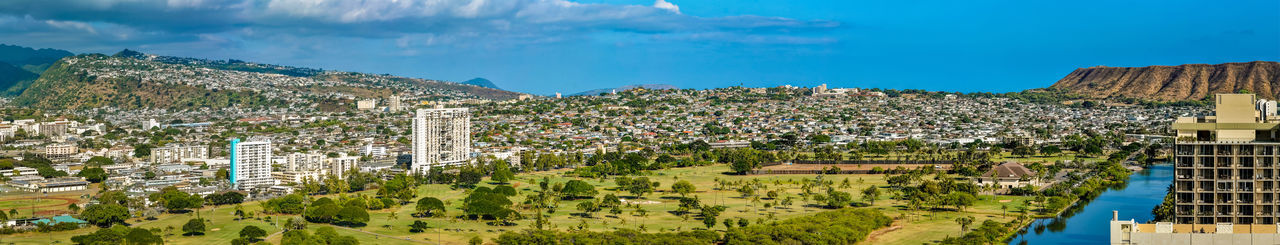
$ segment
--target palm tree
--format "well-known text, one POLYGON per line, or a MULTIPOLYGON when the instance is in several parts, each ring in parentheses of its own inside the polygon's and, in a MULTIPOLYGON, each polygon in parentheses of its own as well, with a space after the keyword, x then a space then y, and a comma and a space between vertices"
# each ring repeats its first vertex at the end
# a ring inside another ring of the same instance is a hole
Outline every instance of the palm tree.
POLYGON ((1001 204, 1001 207, 1000 207, 1002 211, 1002 219, 1006 215, 1008 207, 1007 204, 1001 204))
POLYGON ((956 222, 961 226, 962 232, 962 233, 966 231, 967 231, 968 226, 974 222, 975 218, 972 216, 963 216, 965 217, 960 217, 956 218, 955 222, 956 222))

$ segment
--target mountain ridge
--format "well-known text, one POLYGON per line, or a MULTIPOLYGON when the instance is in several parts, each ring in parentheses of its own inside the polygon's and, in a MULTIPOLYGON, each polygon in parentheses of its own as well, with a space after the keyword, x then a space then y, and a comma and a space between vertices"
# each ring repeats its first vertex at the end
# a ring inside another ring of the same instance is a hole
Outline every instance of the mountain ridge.
POLYGON ((1161 101, 1200 100, 1215 93, 1227 93, 1245 90, 1258 94, 1260 98, 1277 99, 1280 95, 1280 63, 1272 61, 1254 61, 1216 64, 1187 64, 1171 66, 1119 67, 1096 66, 1076 69, 1049 87, 1092 98, 1132 98, 1161 101))
POLYGON ((5 62, 0 62, 0 93, 7 94, 15 94, 20 93, 24 83, 28 83, 40 76, 37 74, 5 62))
POLYGON ((51 64, 64 57, 76 55, 75 54, 65 50, 46 48, 39 49, 14 45, 0 44, 0 61, 36 74, 40 73, 51 64))
POLYGON ((153 55, 126 49, 113 55, 93 54, 70 56, 57 61, 11 101, 16 105, 50 109, 81 109, 103 107, 118 107, 123 109, 152 108, 184 109, 242 107, 306 107, 336 110, 349 110, 348 105, 359 99, 384 97, 396 94, 422 100, 446 100, 469 99, 504 100, 518 98, 522 93, 501 90, 460 83, 377 74, 337 71, 256 63, 237 60, 214 60, 153 55))
POLYGON ((488 79, 478 77, 462 82, 462 84, 467 84, 488 88, 497 89, 502 90, 498 86, 488 79))

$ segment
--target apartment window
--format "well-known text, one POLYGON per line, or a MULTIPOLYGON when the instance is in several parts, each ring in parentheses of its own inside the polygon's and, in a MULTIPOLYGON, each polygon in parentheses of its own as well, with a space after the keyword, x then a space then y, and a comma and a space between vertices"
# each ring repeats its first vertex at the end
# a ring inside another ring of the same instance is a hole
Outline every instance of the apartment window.
POLYGON ((1232 146, 1228 145, 1218 145, 1216 155, 1231 155, 1232 153, 1232 146))
POLYGON ((1195 155, 1195 149, 1193 146, 1187 145, 1179 145, 1177 148, 1177 154, 1180 155, 1195 155))

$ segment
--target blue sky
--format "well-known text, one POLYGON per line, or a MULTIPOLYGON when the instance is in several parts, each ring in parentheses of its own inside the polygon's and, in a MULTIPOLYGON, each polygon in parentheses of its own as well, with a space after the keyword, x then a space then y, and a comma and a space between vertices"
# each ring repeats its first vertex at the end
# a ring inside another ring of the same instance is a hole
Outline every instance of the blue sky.
POLYGON ((1197 1, 880 1, 720 0, 384 0, 0 0, 0 43, 85 52, 113 53, 125 47, 155 54, 220 59, 231 58, 268 63, 459 81, 482 76, 509 90, 539 94, 564 93, 642 83, 663 83, 689 88, 831 84, 835 87, 915 88, 932 90, 1006 92, 1047 86, 1076 68, 1094 66, 1143 66, 1280 60, 1280 1, 1232 1, 1228 3, 1197 1))

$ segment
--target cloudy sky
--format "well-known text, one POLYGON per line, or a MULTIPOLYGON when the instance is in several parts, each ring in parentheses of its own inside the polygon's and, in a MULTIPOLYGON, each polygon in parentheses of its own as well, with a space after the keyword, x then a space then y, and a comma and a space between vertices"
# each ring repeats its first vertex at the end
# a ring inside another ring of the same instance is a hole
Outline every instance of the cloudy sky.
POLYGON ((1280 0, 1215 2, 1167 0, 1000 1, 858 0, 818 1, 788 0, 128 0, 0 0, 0 43, 64 49, 79 53, 111 53, 127 48, 155 54, 218 59, 231 58, 268 63, 459 81, 485 76, 507 90, 541 94, 566 93, 631 84, 660 83, 690 88, 829 84, 838 87, 912 88, 953 91, 1013 91, 1048 86, 1075 68, 1093 66, 1140 66, 1280 60, 1280 0))

